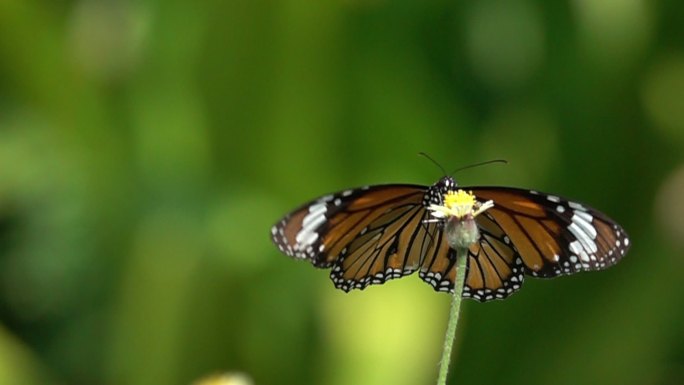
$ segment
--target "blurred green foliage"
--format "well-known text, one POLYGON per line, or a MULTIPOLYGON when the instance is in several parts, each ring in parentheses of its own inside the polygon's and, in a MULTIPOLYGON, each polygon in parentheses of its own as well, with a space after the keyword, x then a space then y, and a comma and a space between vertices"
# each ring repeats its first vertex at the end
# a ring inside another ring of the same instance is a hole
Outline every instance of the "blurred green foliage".
POLYGON ((466 301, 450 379, 452 384, 678 384, 684 376, 684 300, 682 296, 684 231, 684 5, 677 1, 648 2, 644 0, 548 2, 537 0, 483 0, 474 2, 358 0, 330 2, 270 1, 70 1, 0 0, 0 384, 184 384, 225 371, 261 384, 423 384, 434 382, 449 299, 412 276, 348 295, 334 289, 326 273, 281 256, 268 240, 270 225, 291 208, 317 195, 357 185, 396 182, 430 184, 441 175, 434 166, 414 154, 424 150, 451 168, 493 158, 507 158, 509 166, 487 166, 458 174, 461 183, 514 185, 570 196, 604 210, 628 229, 634 246, 625 261, 608 271, 546 281, 529 279, 522 291, 505 301, 483 304, 466 301))

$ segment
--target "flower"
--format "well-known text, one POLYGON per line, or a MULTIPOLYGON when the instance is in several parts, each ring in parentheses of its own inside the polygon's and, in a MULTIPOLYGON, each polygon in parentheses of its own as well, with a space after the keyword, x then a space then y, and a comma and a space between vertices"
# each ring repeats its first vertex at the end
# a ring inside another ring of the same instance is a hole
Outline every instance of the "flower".
POLYGON ((462 219, 469 216, 473 218, 488 209, 494 206, 493 201, 490 200, 483 203, 477 201, 472 193, 460 189, 456 191, 449 191, 444 195, 443 206, 432 204, 428 209, 432 211, 432 216, 439 218, 445 218, 454 217, 458 219, 462 219))
POLYGON ((493 201, 479 202, 472 193, 460 189, 456 191, 448 191, 444 196, 443 205, 437 205, 433 204, 428 207, 433 217, 446 220, 445 230, 448 243, 452 249, 463 248, 467 248, 479 239, 479 231, 474 219, 477 215, 494 206, 493 201))

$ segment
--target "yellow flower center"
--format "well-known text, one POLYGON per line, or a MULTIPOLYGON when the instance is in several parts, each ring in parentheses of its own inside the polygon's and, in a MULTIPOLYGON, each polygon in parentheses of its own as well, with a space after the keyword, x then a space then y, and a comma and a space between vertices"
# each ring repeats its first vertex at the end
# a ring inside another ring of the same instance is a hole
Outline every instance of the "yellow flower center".
POLYGON ((444 195, 443 206, 437 205, 432 205, 428 208, 432 211, 433 216, 438 218, 453 217, 460 219, 464 218, 468 216, 474 217, 493 206, 493 202, 491 200, 483 203, 478 202, 472 192, 467 192, 460 189, 456 191, 449 191, 444 195))
POLYGON ((457 190, 456 192, 450 191, 445 194, 444 199, 444 204, 447 208, 452 209, 459 207, 473 207, 476 201, 474 196, 471 192, 467 192, 463 190, 457 190))

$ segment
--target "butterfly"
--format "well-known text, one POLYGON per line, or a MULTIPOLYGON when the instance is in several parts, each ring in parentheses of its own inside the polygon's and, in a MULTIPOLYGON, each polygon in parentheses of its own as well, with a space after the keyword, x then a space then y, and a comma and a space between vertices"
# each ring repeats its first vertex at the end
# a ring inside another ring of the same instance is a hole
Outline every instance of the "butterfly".
POLYGON ((617 263, 628 251, 631 242, 622 227, 604 214, 588 206, 553 195, 522 189, 506 187, 458 187, 452 176, 445 176, 431 186, 400 184, 367 186, 326 195, 305 204, 285 216, 271 228, 271 239, 281 252, 296 259, 306 259, 318 268, 331 269, 330 276, 335 286, 347 292, 419 272, 419 276, 436 290, 453 293, 456 274, 456 251, 450 246, 444 229, 448 219, 437 211, 445 211, 456 191, 467 192, 483 210, 474 219, 480 235, 468 248, 463 296, 483 302, 505 298, 520 289, 526 276, 548 278, 585 271, 602 270, 617 263))

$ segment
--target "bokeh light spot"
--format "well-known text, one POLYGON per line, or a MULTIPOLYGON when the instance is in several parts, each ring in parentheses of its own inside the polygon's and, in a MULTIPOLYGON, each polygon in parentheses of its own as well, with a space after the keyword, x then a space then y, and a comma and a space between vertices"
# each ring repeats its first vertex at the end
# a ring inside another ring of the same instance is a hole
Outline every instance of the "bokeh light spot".
POLYGON ((528 80, 540 65, 544 54, 543 48, 545 37, 541 16, 537 7, 524 0, 505 1, 499 0, 487 0, 474 3, 467 17, 466 24, 466 40, 467 50, 474 72, 480 77, 483 82, 496 89, 504 89, 520 85, 528 80))
POLYGON ((684 200, 681 199, 684 197, 684 164, 682 164, 668 176, 660 188, 656 198, 656 206, 655 208, 657 220, 662 226, 668 237, 679 246, 684 246, 684 200))
POLYGON ((572 2, 578 19, 581 41, 590 55, 606 67, 615 68, 623 67, 637 58, 644 49, 651 38, 653 29, 651 13, 646 1, 640 0, 577 0, 572 2))
POLYGON ((644 80, 642 90, 642 98, 645 110, 656 128, 669 139, 684 141, 684 54, 679 54, 662 58, 650 69, 644 80))
POLYGON ((507 166, 489 166, 480 168, 477 172, 496 180, 498 184, 516 186, 529 186, 538 185, 540 180, 546 177, 552 169, 559 151, 558 128, 551 115, 542 107, 529 106, 520 108, 503 107, 494 112, 491 117, 483 126, 482 145, 482 160, 495 159, 505 159, 511 164, 507 166))
POLYGON ((273 199, 255 190, 244 190, 234 189, 231 193, 225 195, 210 208, 208 224, 208 231, 209 243, 231 269, 246 270, 257 269, 267 263, 276 252, 268 238, 271 225, 276 221, 282 210, 275 204, 273 199))
POLYGON ((70 39, 72 59, 77 68, 97 80, 107 80, 121 78, 139 63, 149 27, 149 15, 139 3, 124 1, 80 1, 74 8, 70 26, 71 30, 70 39))

